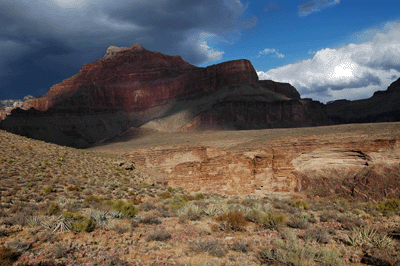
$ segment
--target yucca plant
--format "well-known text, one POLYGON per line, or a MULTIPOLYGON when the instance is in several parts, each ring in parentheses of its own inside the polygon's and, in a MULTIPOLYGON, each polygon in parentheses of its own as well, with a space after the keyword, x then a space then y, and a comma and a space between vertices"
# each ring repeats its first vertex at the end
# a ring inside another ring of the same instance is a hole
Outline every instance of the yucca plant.
POLYGON ((376 229, 365 227, 357 228, 359 227, 353 227, 351 231, 352 234, 346 237, 348 242, 351 246, 355 246, 372 245, 371 241, 374 237, 376 233, 376 229))
POLYGON ((63 232, 71 230, 72 226, 69 220, 66 218, 62 216, 57 217, 59 218, 52 218, 48 220, 41 223, 42 227, 46 230, 51 231, 54 233, 58 231, 63 232))
POLYGON ((39 226, 41 222, 41 218, 38 216, 33 216, 28 219, 27 220, 27 224, 32 227, 39 226))
POLYGON ((211 205, 210 205, 203 211, 209 216, 213 216, 219 213, 220 210, 217 205, 213 204, 211 205))

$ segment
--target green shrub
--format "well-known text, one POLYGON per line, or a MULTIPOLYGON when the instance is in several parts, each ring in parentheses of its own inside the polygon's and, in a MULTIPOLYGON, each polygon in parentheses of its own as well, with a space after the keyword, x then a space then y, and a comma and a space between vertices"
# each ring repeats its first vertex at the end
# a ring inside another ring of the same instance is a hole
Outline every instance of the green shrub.
POLYGON ((48 186, 44 188, 43 187, 43 192, 47 194, 48 194, 54 191, 54 188, 52 186, 48 186))
POLYGON ((296 202, 291 203, 291 206, 294 207, 298 208, 302 208, 306 210, 310 209, 310 206, 305 201, 301 200, 297 200, 296 202))
POLYGON ((49 214, 51 215, 55 215, 61 212, 61 210, 59 206, 59 205, 53 203, 53 204, 50 205, 48 211, 49 214))
POLYGON ((117 200, 117 201, 113 203, 113 208, 117 210, 127 217, 133 217, 137 214, 139 210, 135 207, 133 203, 127 203, 122 200, 117 200))
POLYGON ((104 201, 104 199, 100 198, 98 198, 94 196, 91 195, 91 196, 86 197, 84 201, 86 203, 94 203, 92 202, 100 203, 104 201))
POLYGON ((188 199, 183 195, 174 195, 173 197, 168 200, 169 207, 171 210, 175 210, 180 208, 184 206, 187 203, 188 199))
POLYGON ((286 215, 282 214, 279 214, 267 213, 267 215, 263 216, 259 221, 260 224, 267 228, 271 229, 276 230, 280 228, 286 224, 287 220, 287 219, 286 215))
POLYGON ((91 220, 86 217, 85 216, 83 220, 79 220, 73 223, 73 227, 74 231, 80 232, 82 233, 86 232, 90 232, 94 231, 96 227, 96 223, 95 222, 91 220))
POLYGON ((63 217, 68 218, 70 218, 76 220, 84 220, 85 218, 86 217, 82 214, 77 212, 75 212, 68 211, 63 213, 63 217))
POLYGON ((195 194, 194 198, 197 200, 201 200, 206 198, 205 197, 202 193, 199 193, 195 194))
POLYGON ((157 195, 160 196, 158 197, 165 199, 171 198, 172 196, 170 192, 166 191, 167 192, 163 192, 157 195))
POLYGON ((378 208, 379 211, 386 215, 390 214, 396 211, 400 211, 400 199, 389 199, 387 200, 379 203, 378 208))

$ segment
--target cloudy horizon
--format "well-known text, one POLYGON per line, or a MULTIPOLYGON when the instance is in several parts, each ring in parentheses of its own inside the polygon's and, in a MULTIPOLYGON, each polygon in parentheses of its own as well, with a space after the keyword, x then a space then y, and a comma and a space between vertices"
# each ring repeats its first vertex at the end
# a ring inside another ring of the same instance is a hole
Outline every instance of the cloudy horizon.
POLYGON ((275 81, 291 83, 300 93, 303 98, 310 98, 324 102, 344 98, 353 100, 371 97, 376 90, 384 90, 400 76, 400 15, 396 13, 397 1, 388 0, 383 4, 375 1, 305 0, 256 1, 248 2, 237 0, 174 0, 154 0, 150 1, 132 0, 97 1, 89 0, 53 0, 39 1, 17 0, 0 0, 0 81, 0 99, 19 99, 29 94, 43 95, 54 85, 77 73, 83 65, 101 59, 109 46, 130 46, 139 42, 147 49, 170 55, 178 55, 191 64, 202 67, 231 60, 246 59, 251 61, 260 79, 271 79, 275 81))

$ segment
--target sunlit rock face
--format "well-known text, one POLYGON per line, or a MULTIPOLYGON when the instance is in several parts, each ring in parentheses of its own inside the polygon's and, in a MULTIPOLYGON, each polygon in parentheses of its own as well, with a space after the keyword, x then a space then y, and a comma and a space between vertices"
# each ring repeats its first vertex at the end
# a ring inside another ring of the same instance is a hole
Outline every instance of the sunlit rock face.
POLYGON ((315 135, 278 140, 260 145, 256 148, 248 148, 243 151, 231 151, 227 149, 199 146, 148 147, 137 149, 127 152, 125 156, 136 162, 140 166, 157 169, 160 176, 164 176, 170 186, 183 188, 190 192, 214 193, 228 195, 282 196, 299 192, 305 192, 312 196, 328 197, 335 196, 366 201, 378 201, 384 198, 400 198, 400 140, 366 140, 344 137, 331 139, 315 135))
POLYGON ((187 63, 179 56, 170 56, 155 52, 148 51, 139 44, 128 47, 109 47, 104 57, 94 62, 87 64, 75 75, 52 87, 42 98, 26 100, 23 106, 24 111, 19 109, 1 123, 0 127, 11 132, 74 147, 86 147, 103 141, 119 134, 130 127, 146 127, 164 131, 177 131, 199 129, 249 129, 322 125, 327 123, 325 106, 317 102, 301 100, 297 90, 289 84, 279 83, 271 81, 260 81, 250 61, 244 59, 226 62, 204 68, 200 68, 187 63))

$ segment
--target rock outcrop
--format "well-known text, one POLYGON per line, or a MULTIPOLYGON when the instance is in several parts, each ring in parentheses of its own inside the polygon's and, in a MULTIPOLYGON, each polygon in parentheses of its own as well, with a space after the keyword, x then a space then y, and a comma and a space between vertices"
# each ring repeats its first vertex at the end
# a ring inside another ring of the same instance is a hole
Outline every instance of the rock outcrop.
POLYGON ((139 43, 127 48, 109 47, 104 57, 92 63, 85 64, 79 73, 52 87, 42 98, 26 100, 23 109, 14 112, 0 123, 0 127, 10 132, 74 147, 87 147, 119 134, 131 126, 152 128, 165 131, 175 131, 199 128, 228 129, 242 129, 320 125, 327 123, 324 106, 317 102, 299 100, 299 93, 290 85, 268 81, 260 81, 250 61, 246 60, 231 61, 203 68, 198 68, 186 62, 179 56, 170 56, 146 50, 139 43))
POLYGON ((330 120, 337 124, 350 123, 359 123, 382 122, 387 122, 400 121, 400 78, 391 84, 386 91, 377 91, 371 98, 367 99, 352 101, 344 100, 340 100, 328 103, 326 107, 327 109, 328 116, 330 120))
MULTIPOLYGON (((129 149, 129 141, 124 143, 125 156, 134 161, 141 167, 159 169, 158 177, 163 177, 171 187, 181 187, 193 193, 199 192, 232 195, 252 195, 273 197, 302 192, 321 197, 337 196, 365 201, 377 201, 386 198, 400 198, 400 146, 399 133, 394 136, 392 132, 399 129, 400 123, 376 126, 386 134, 374 137, 364 133, 372 130, 372 126, 368 123, 362 128, 363 132, 346 133, 347 127, 343 125, 335 129, 328 129, 322 134, 315 134, 312 130, 293 136, 279 138, 267 141, 257 140, 268 134, 277 134, 263 129, 246 137, 245 132, 236 134, 236 137, 228 136, 222 137, 210 134, 203 136, 196 132, 196 138, 200 139, 207 136, 211 138, 208 146, 203 146, 204 142, 196 143, 191 135, 181 135, 181 145, 172 140, 173 146, 141 147, 133 149, 129 149), (236 143, 240 148, 222 148, 232 146, 236 143), (218 139, 213 143, 213 137, 218 139), (190 146, 183 143, 191 143, 190 146), (253 145, 249 143, 256 141, 253 145)), ((100 146, 95 149, 102 150, 100 146)), ((352 132, 356 131, 353 126, 352 132)))

